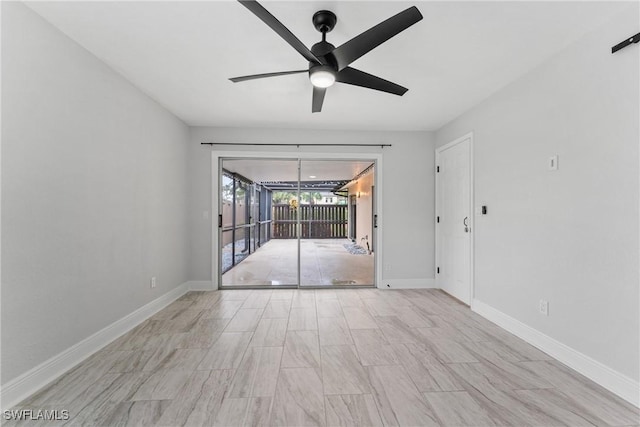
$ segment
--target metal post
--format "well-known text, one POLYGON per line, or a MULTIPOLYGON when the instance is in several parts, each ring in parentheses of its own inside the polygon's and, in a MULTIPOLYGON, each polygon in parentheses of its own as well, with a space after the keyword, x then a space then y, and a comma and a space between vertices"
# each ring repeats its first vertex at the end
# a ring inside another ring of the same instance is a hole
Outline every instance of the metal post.
POLYGON ((232 176, 233 183, 232 209, 232 266, 236 266, 235 253, 236 229, 236 178, 232 176))

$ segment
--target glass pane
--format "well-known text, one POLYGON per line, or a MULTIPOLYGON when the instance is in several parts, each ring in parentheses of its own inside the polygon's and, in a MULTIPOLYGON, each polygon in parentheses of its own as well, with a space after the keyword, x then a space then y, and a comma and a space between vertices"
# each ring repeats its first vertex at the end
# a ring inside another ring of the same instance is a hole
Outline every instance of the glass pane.
POLYGON ((221 245, 222 246, 221 253, 221 269, 222 273, 227 272, 233 265, 233 234, 231 230, 222 232, 221 245))
POLYGON ((236 180, 235 195, 235 211, 236 225, 242 225, 247 223, 248 216, 247 207, 247 185, 241 181, 236 180))
MULTIPOLYGON (((221 243, 229 246, 221 249, 221 255, 229 259, 226 264, 222 261, 222 285, 258 287, 265 286, 298 286, 298 251, 296 231, 297 217, 297 194, 298 160, 223 159, 222 168, 234 184, 230 192, 233 219, 230 228, 232 236, 228 238, 223 236, 221 243), (228 264, 232 265, 224 270, 228 264)), ((226 180, 222 177, 223 193, 226 180)), ((225 230, 222 235, 229 234, 225 230)), ((224 194, 222 198, 224 204, 225 199, 224 194)))
POLYGON ((300 287, 309 286, 317 287, 374 285, 374 254, 372 250, 373 234, 373 196, 374 172, 373 161, 312 160, 302 160, 301 165, 301 180, 300 211, 301 231, 300 254, 300 287), (354 202, 353 206, 349 205, 350 196, 354 202), (354 233, 353 238, 349 238, 350 230, 354 233))
POLYGON ((233 226, 233 200, 234 190, 233 188, 234 182, 233 178, 232 178, 227 175, 222 175, 221 185, 222 189, 221 194, 222 222, 224 230, 225 229, 233 226))
POLYGON ((235 263, 238 264, 243 260, 250 255, 251 251, 251 237, 250 228, 245 227, 235 229, 235 263))

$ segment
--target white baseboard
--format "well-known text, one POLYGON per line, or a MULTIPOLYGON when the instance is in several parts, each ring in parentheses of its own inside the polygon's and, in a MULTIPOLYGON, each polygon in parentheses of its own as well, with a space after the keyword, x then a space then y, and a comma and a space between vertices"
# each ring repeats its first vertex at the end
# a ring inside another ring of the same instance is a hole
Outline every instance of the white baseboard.
POLYGON ((640 408, 640 383, 624 375, 576 350, 511 317, 487 304, 477 300, 473 300, 471 309, 487 319, 536 347, 627 401, 640 408))
POLYGON ((0 391, 0 401, 3 409, 11 408, 27 397, 34 393, 47 384, 72 368, 120 336, 132 329, 189 291, 189 282, 185 282, 169 292, 159 297, 83 340, 16 378, 3 385, 0 391))
POLYGON ((189 282, 185 282, 188 288, 188 290, 193 291, 214 291, 218 289, 214 286, 212 281, 187 281, 189 282))
POLYGON ((408 279, 385 279, 380 283, 376 286, 380 289, 429 289, 435 287, 435 278, 408 279))

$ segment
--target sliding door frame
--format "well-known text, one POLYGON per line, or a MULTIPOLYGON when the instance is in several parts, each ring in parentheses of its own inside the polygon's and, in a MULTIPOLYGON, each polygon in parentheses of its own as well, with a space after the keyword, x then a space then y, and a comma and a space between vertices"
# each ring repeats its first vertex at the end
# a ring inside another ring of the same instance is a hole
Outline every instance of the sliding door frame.
MULTIPOLYGON (((377 224, 375 239, 377 246, 374 258, 374 287, 381 287, 383 258, 383 237, 381 232, 384 222, 382 206, 383 196, 382 192, 383 177, 382 168, 383 158, 382 153, 370 152, 351 152, 337 153, 305 151, 281 151, 277 152, 253 151, 238 151, 212 150, 211 156, 211 227, 211 274, 213 285, 213 289, 217 290, 222 288, 222 276, 220 268, 221 257, 220 250, 220 236, 218 224, 218 219, 220 212, 220 205, 221 183, 220 177, 223 159, 248 159, 283 160, 298 160, 298 196, 300 191, 300 163, 305 160, 328 161, 371 160, 375 163, 374 186, 377 193, 374 199, 377 224)), ((296 288, 300 287, 300 240, 298 237, 298 283, 296 288)), ((330 288, 338 288, 343 287, 353 289, 355 286, 333 286, 330 288)), ((313 289, 313 286, 303 286, 304 289, 313 289)), ((226 286, 225 289, 231 289, 234 287, 226 286)), ((318 288, 329 288, 323 285, 318 288)), ((264 286, 269 289, 274 286, 264 286)))

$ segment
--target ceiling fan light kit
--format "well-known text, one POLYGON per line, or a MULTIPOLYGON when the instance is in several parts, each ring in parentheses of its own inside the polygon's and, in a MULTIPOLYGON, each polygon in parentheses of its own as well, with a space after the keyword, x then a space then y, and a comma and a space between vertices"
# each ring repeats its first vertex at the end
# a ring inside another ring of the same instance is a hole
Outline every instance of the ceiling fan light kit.
POLYGON ((255 0, 240 0, 238 1, 271 28, 304 57, 310 62, 307 70, 284 71, 237 77, 229 79, 234 83, 256 79, 308 72, 313 87, 312 100, 312 112, 321 112, 326 90, 336 82, 354 85, 402 96, 408 89, 394 83, 348 66, 357 59, 422 19, 422 15, 414 5, 384 21, 337 47, 326 41, 326 34, 332 31, 337 22, 337 17, 333 12, 325 10, 317 11, 312 18, 313 25, 322 35, 322 40, 309 49, 278 20, 255 0))
POLYGON ((335 70, 331 67, 327 65, 318 65, 310 68, 309 73, 309 77, 311 82, 315 87, 322 88, 326 88, 331 86, 335 83, 336 79, 336 74, 335 70))

